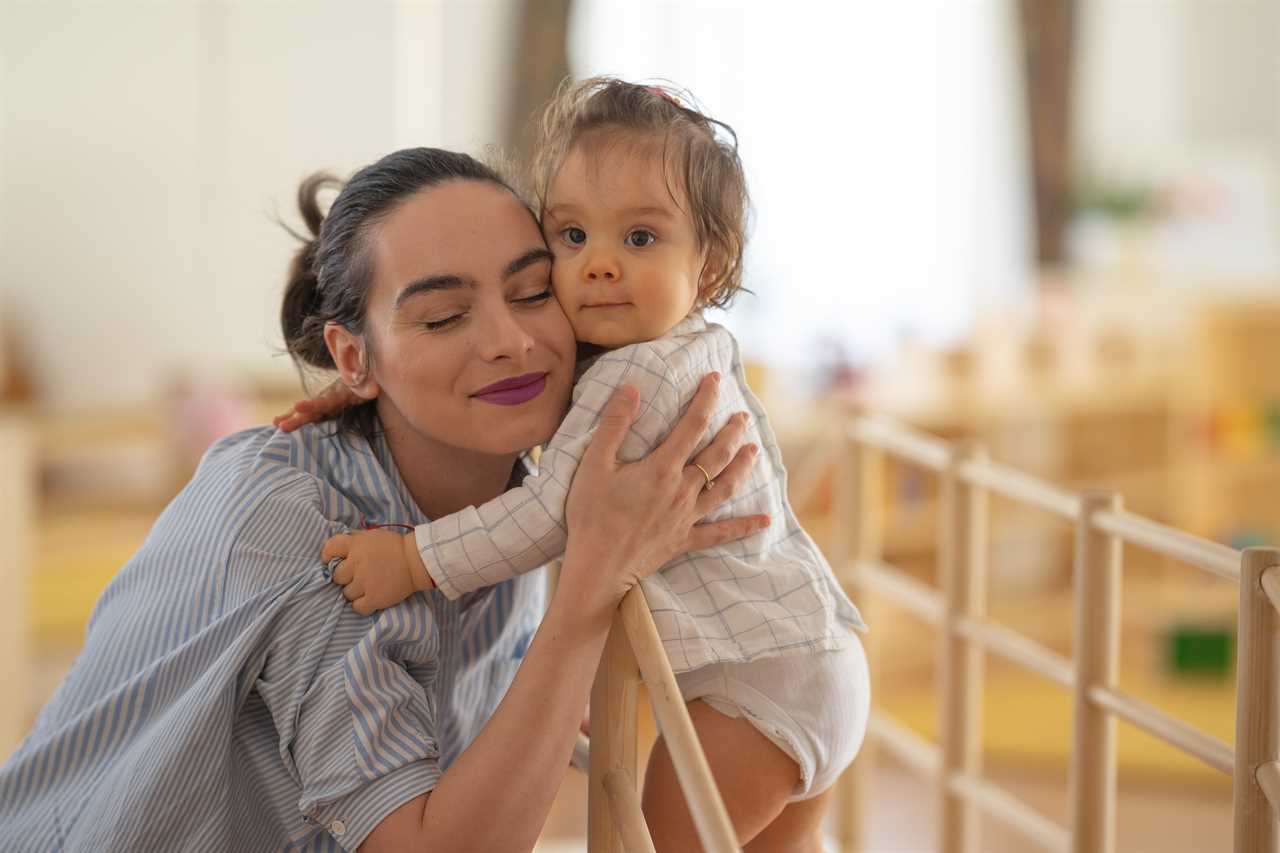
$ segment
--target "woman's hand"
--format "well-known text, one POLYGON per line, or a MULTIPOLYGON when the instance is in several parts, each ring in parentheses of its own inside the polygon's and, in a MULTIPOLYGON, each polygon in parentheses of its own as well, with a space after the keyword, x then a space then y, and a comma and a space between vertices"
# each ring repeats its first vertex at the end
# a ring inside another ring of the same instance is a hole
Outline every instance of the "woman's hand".
POLYGON ((636 414, 637 393, 626 385, 611 398, 573 479, 565 507, 568 530, 564 582, 572 569, 592 573, 581 581, 603 596, 603 606, 614 608, 630 588, 676 556, 752 535, 770 524, 769 516, 748 516, 703 524, 698 522, 731 496, 758 454, 756 445, 739 446, 747 424, 747 413, 736 414, 696 458, 689 458, 708 426, 714 409, 719 377, 713 373, 703 380, 686 412, 667 438, 645 458, 633 463, 618 463, 617 453, 636 414))
POLYGON ((333 418, 347 408, 365 401, 339 381, 335 381, 315 397, 298 401, 288 412, 274 417, 272 422, 274 426, 285 432, 291 432, 306 424, 333 418))

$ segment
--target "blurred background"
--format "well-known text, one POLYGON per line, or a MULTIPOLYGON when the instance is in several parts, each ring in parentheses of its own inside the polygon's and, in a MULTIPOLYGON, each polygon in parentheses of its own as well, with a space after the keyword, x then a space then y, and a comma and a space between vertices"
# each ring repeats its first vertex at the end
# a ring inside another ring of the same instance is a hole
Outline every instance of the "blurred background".
MULTIPOLYGON (((93 602, 216 437, 266 421, 303 393, 278 334, 278 305, 294 241, 278 222, 297 225, 294 190, 316 168, 346 174, 396 148, 423 144, 519 159, 528 153, 527 120, 565 75, 672 80, 738 133, 755 206, 744 297, 717 319, 737 334, 791 464, 801 463, 823 427, 855 410, 881 413, 947 438, 981 438, 992 456, 1068 488, 1118 488, 1131 510, 1235 547, 1280 541, 1280 333, 1280 3, 1275 0, 957 0, 740 2, 616 0, 440 0, 436 2, 0 2, 0 522, 6 553, 0 673, 12 687, 0 704, 0 755, 9 754, 76 654, 93 602)), ((1135 694, 1232 741, 1235 588, 1136 554, 1126 554, 1122 683, 1135 694)), ((1121 725, 1120 850, 1224 850, 1230 839, 1229 780, 1121 725)), ((988 670, 984 756, 989 772, 1050 815, 1063 819, 1071 696, 993 663, 988 670)), ((995 502, 990 550, 992 616, 1067 654, 1070 649, 1070 528, 995 502)), ((872 622, 886 656, 875 699, 925 734, 936 733, 932 642, 909 617, 882 608, 872 622)), ((935 485, 917 471, 887 467, 886 558, 931 582, 935 578, 935 485)), ((869 850, 931 850, 931 789, 888 761, 877 764, 869 850)), ((543 843, 545 850, 582 850, 586 787, 570 774, 543 843)), ((983 850, 1021 850, 1026 841, 986 825, 983 850)), ((806 521, 820 539, 832 532, 819 500, 806 521)))

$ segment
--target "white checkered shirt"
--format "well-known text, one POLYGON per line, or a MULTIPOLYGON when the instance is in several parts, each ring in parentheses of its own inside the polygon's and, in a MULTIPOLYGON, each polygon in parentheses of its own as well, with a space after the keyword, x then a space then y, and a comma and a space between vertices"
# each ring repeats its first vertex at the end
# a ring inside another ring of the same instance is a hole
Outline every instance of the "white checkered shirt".
POLYGON ((786 497, 786 476, 775 437, 761 404, 747 386, 736 341, 727 330, 694 314, 657 340, 625 346, 597 357, 574 387, 572 408, 540 458, 538 473, 496 499, 416 527, 416 540, 425 565, 440 590, 451 598, 510 578, 561 556, 566 544, 564 508, 570 483, 605 405, 617 388, 628 383, 640 391, 641 409, 618 455, 625 461, 639 460, 664 439, 681 416, 705 374, 718 370, 722 377, 712 428, 699 444, 700 450, 736 411, 751 413, 747 439, 763 450, 745 485, 709 519, 767 513, 774 520, 770 527, 750 537, 679 557, 642 583, 673 669, 679 673, 717 662, 742 662, 755 658, 844 647, 850 628, 865 629, 861 616, 839 586, 825 558, 798 523, 786 497))

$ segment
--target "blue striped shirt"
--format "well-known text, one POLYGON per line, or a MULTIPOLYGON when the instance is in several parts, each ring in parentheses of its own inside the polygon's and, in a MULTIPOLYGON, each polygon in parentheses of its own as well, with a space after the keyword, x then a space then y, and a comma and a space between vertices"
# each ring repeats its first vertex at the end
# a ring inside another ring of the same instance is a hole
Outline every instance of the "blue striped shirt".
POLYGON ((138 553, 119 571, 94 608, 83 651, 15 755, 0 770, 0 838, 5 849, 38 851, 181 850, 352 850, 396 807, 429 789, 488 720, 513 678, 544 608, 541 573, 523 575, 452 601, 433 589, 368 618, 357 615, 326 576, 318 554, 326 537, 368 523, 425 523, 382 442, 331 438, 326 427, 308 427, 290 435, 261 427, 230 436, 211 448, 191 482, 163 513, 138 553))

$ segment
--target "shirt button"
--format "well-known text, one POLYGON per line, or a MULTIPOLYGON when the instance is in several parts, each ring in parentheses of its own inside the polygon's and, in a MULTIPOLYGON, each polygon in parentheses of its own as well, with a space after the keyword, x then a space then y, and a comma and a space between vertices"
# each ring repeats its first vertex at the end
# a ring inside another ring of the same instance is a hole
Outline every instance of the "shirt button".
POLYGON ((340 820, 335 820, 330 824, 329 828, 333 835, 338 836, 342 836, 346 831, 345 824, 340 820))

